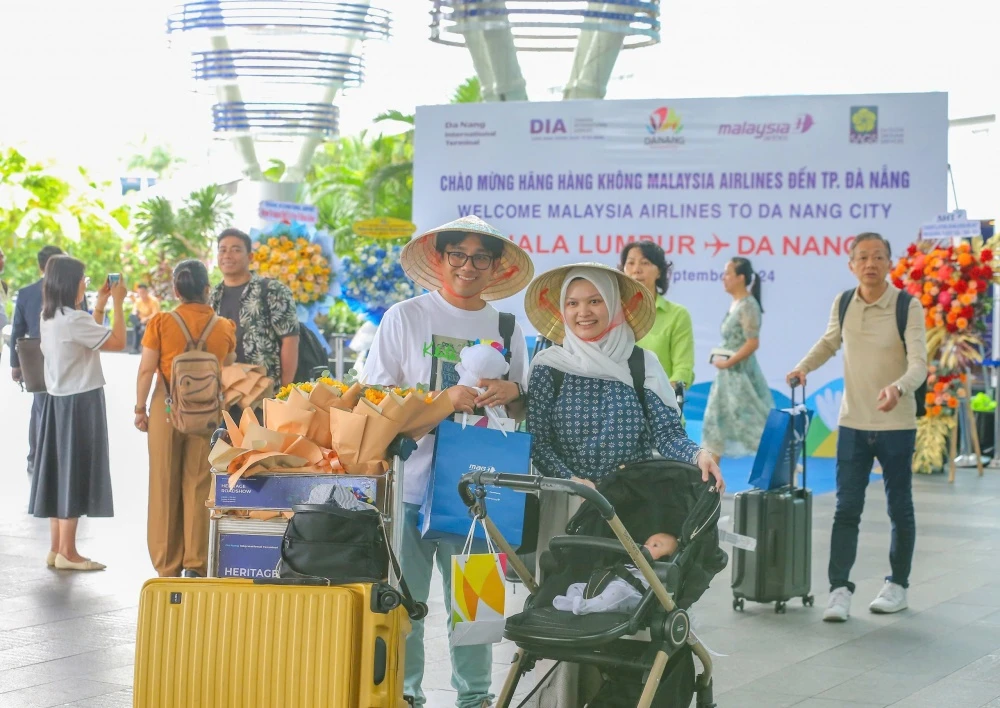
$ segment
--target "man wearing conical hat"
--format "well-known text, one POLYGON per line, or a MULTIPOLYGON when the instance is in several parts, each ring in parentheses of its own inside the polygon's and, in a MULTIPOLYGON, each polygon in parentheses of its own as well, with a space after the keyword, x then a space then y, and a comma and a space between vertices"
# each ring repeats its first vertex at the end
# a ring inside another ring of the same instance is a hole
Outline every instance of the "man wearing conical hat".
MULTIPOLYGON (((512 417, 522 417, 524 409, 523 393, 527 386, 527 346, 522 332, 511 315, 498 312, 488 301, 509 297, 524 289, 534 276, 530 256, 495 228, 471 215, 416 236, 402 251, 401 264, 408 277, 430 292, 393 306, 386 313, 376 334, 361 380, 370 385, 418 386, 447 391, 456 412, 471 412, 478 407, 503 405, 512 417), (462 348, 477 339, 501 342, 510 355, 510 370, 505 380, 481 380, 482 393, 458 384, 456 368, 462 348)), ((431 469, 434 443, 433 436, 425 436, 406 463, 403 491, 405 514, 401 561, 403 574, 417 601, 427 601, 435 556, 443 579, 445 603, 450 603, 450 557, 462 553, 461 543, 422 539, 416 523, 431 469)), ((451 647, 452 685, 458 693, 458 708, 480 708, 491 705, 492 645, 451 647)), ((423 621, 416 621, 406 643, 405 693, 414 697, 417 707, 426 704, 421 686, 424 670, 423 621)))

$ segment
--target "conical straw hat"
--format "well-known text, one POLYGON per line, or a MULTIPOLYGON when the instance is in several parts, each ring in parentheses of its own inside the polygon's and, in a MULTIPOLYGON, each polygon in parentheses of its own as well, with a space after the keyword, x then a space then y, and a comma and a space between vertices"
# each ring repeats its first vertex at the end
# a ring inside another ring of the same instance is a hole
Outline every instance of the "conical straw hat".
POLYGON ((631 327, 637 341, 646 335, 653 326, 656 312, 654 296, 646 287, 631 277, 607 265, 587 262, 562 266, 543 273, 531 282, 525 296, 525 311, 528 318, 541 335, 557 344, 561 344, 565 336, 565 329, 560 300, 563 284, 570 270, 577 268, 589 268, 610 272, 617 278, 626 323, 631 327))
POLYGON ((458 232, 491 236, 503 242, 503 250, 494 280, 480 295, 485 300, 500 300, 511 296, 523 290, 533 277, 534 269, 530 256, 500 231, 476 216, 466 216, 430 230, 412 239, 404 248, 401 255, 401 265, 408 276, 417 284, 429 291, 437 291, 443 287, 440 276, 441 258, 435 247, 435 239, 438 234, 446 232, 458 232))

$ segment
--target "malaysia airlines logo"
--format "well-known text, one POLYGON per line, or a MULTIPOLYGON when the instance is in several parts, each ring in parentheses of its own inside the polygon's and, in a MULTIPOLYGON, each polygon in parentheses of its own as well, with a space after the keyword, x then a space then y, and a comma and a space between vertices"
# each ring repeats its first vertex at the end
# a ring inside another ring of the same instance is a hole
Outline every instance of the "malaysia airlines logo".
POLYGON ((806 113, 798 116, 794 122, 761 122, 745 121, 741 123, 721 124, 718 131, 719 136, 740 136, 751 137, 758 140, 788 140, 789 136, 806 133, 812 128, 815 122, 811 114, 806 113))

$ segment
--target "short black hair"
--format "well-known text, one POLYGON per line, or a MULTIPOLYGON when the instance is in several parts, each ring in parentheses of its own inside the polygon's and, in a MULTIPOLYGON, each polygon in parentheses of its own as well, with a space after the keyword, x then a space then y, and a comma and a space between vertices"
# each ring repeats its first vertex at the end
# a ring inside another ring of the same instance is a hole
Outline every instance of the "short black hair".
POLYGON ((57 254, 51 257, 47 261, 43 286, 43 301, 42 320, 50 320, 54 318, 57 310, 64 308, 76 309, 80 284, 84 277, 85 268, 82 262, 69 256, 57 254))
POLYGON ((173 271, 173 284, 184 303, 195 303, 206 304, 207 296, 207 289, 209 285, 209 276, 206 266, 201 262, 195 259, 187 259, 178 264, 173 271))
POLYGON ((491 235, 459 231, 445 231, 437 234, 435 241, 435 248, 440 254, 444 254, 445 250, 448 246, 457 246, 471 236, 475 236, 479 237, 483 248, 495 259, 499 259, 502 255, 504 246, 503 242, 499 239, 491 235))
POLYGON ((46 245, 37 253, 37 260, 40 271, 44 272, 49 259, 53 256, 58 255, 63 255, 63 251, 59 247, 52 245, 46 245))
POLYGON ((248 253, 252 251, 252 242, 249 236, 244 232, 236 228, 231 227, 222 231, 217 238, 217 246, 224 238, 235 237, 243 241, 248 253))
POLYGON ((857 235, 852 242, 849 251, 851 257, 852 259, 856 248, 860 243, 867 241, 880 241, 886 248, 887 257, 891 260, 891 246, 888 240, 878 233, 872 232, 864 232, 857 235))
MULTIPOLYGON (((137 285, 137 289, 147 289, 148 291, 149 287, 148 284, 144 283, 140 283, 137 285)), ((176 275, 176 269, 174 272, 175 272, 176 275)))
POLYGON ((649 241, 638 241, 627 244, 620 254, 620 270, 624 271, 624 267, 631 249, 639 248, 643 255, 648 261, 659 269, 659 275, 655 282, 657 293, 664 294, 668 291, 670 273, 674 264, 666 259, 664 250, 656 243, 649 241))

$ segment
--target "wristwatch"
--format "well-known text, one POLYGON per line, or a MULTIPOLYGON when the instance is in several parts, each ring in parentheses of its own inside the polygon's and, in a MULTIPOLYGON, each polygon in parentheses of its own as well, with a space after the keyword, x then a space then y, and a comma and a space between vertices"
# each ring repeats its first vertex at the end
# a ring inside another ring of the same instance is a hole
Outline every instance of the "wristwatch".
POLYGON ((903 388, 899 383, 895 384, 895 387, 900 395, 901 396, 905 394, 905 392, 903 388))
POLYGON ((518 396, 511 402, 521 401, 524 397, 524 392, 522 387, 519 382, 515 382, 516 388, 517 386, 518 396))

